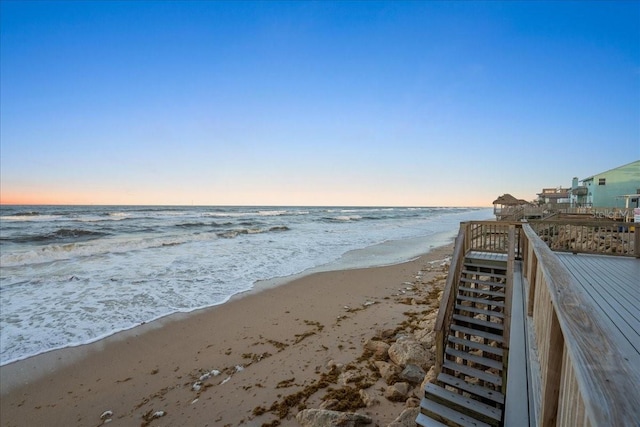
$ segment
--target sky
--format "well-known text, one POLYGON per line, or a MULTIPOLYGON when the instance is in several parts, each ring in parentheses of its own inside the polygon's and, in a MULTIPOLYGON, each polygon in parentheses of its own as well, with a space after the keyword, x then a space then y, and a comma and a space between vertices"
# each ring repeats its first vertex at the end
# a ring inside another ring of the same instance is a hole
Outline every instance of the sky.
POLYGON ((581 179, 640 159, 640 1, 530 2, 471 1, 351 2, 69 1, 0 1, 0 204, 25 204, 448 206, 487 206, 503 192, 532 201, 543 187, 569 187, 574 176, 581 179))

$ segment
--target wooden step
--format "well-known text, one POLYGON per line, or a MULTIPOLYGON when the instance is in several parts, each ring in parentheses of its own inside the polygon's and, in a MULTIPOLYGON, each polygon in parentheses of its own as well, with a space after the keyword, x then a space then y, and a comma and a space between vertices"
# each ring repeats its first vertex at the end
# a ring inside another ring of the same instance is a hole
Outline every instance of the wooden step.
POLYGON ((479 288, 471 288, 459 286, 459 292, 468 292, 478 294, 486 295, 496 297, 500 297, 504 298, 505 294, 504 292, 492 291, 479 288))
POLYGON ((445 353, 450 356, 463 359, 484 366, 488 369, 489 368, 494 368, 502 371, 504 367, 503 366, 502 362, 491 359, 485 357, 474 355, 470 353, 463 351, 457 350, 448 346, 445 350, 445 353))
POLYGON ((462 305, 457 303, 454 308, 459 311, 465 311, 477 314, 480 314, 492 317, 504 319, 504 313, 490 310, 481 309, 476 307, 462 305))
POLYGON ((450 327, 451 330, 456 331, 470 335, 480 337, 489 340, 498 342, 503 344, 503 338, 501 335, 493 334, 487 332, 465 327, 456 324, 452 324, 450 327))
POLYGON ((457 411, 470 416, 481 421, 492 424, 500 423, 502 416, 502 411, 494 407, 478 401, 470 397, 461 395, 432 383, 428 383, 425 387, 425 398, 444 405, 457 411))
POLYGON ((465 427, 490 427, 490 425, 475 419, 445 406, 439 403, 423 398, 420 407, 422 413, 444 423, 448 421, 453 423, 458 426, 465 427))
POLYGON ((461 373, 469 377, 477 378, 481 380, 495 385, 496 386, 501 387, 502 383, 502 378, 494 374, 488 373, 484 371, 464 365, 459 364, 445 359, 443 363, 443 368, 451 370, 455 372, 461 373))
POLYGON ((463 380, 447 374, 445 373, 440 373, 437 378, 437 381, 450 386, 460 389, 477 396, 483 398, 493 401, 500 404, 504 404, 505 398, 501 392, 483 387, 479 385, 469 383, 463 380))
POLYGON ((506 271, 507 262, 500 260, 488 260, 477 258, 471 258, 467 257, 464 262, 464 266, 466 267, 481 268, 506 271))
POLYGON ((457 323, 462 322, 471 324, 487 328, 503 331, 504 329, 503 324, 493 322, 474 318, 475 317, 470 317, 459 314, 453 314, 453 318, 457 323))
POLYGON ((447 425, 440 422, 420 412, 417 417, 416 420, 416 424, 422 427, 448 427, 447 425))
POLYGON ((460 277, 460 281, 466 283, 473 283, 488 286, 505 288, 503 287, 507 286, 503 283, 487 281, 483 280, 464 277, 460 277))
POLYGON ((505 351, 501 348, 495 347, 485 344, 472 341, 466 339, 453 336, 449 335, 447 339, 449 345, 450 344, 461 345, 466 347, 480 350, 486 353, 488 353, 503 357, 505 351))
POLYGON ((504 307, 504 302, 502 301, 495 301, 482 298, 477 298, 461 295, 457 295, 457 299, 461 301, 466 301, 478 304, 482 304, 492 306, 500 307, 504 307))
MULTIPOLYGON (((461 274, 467 274, 487 276, 503 279, 506 279, 506 274, 503 273, 505 272, 488 272, 476 270, 471 270, 463 269, 461 274)), ((468 267, 477 268, 475 267, 490 269, 494 270, 497 268, 493 267, 484 267, 475 265, 471 265, 468 267)))

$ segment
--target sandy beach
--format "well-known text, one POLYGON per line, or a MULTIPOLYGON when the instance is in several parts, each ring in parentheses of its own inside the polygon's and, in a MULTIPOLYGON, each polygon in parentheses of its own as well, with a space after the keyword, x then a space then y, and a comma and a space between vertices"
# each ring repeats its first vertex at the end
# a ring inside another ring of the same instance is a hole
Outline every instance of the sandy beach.
POLYGON ((417 373, 422 378, 433 363, 431 330, 438 306, 438 297, 445 281, 452 244, 434 250, 416 260, 392 266, 316 273, 293 280, 281 286, 248 293, 219 306, 186 315, 172 316, 85 346, 51 352, 0 367, 1 388, 0 419, 2 426, 95 426, 106 424, 117 426, 225 426, 300 425, 295 416, 306 407, 360 413, 370 418, 373 425, 386 426, 395 421, 406 408, 417 405, 422 379, 409 379, 405 367, 389 359, 389 347, 400 341, 418 343, 425 352, 417 373))

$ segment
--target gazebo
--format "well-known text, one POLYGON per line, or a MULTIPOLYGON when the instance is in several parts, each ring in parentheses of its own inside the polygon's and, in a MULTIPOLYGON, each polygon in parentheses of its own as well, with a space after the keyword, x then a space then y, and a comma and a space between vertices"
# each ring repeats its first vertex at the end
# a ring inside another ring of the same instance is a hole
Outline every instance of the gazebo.
POLYGON ((523 199, 518 199, 507 193, 500 196, 495 200, 493 201, 494 209, 494 214, 497 220, 501 220, 506 219, 515 215, 519 211, 523 210, 524 206, 525 207, 531 204, 523 199))

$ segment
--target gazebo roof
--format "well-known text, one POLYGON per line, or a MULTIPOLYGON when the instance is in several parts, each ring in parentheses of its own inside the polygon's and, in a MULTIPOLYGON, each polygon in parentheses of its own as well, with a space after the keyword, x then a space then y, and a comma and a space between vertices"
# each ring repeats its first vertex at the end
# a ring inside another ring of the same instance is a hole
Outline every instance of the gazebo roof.
POLYGON ((507 193, 500 196, 495 200, 493 202, 494 205, 498 204, 503 205, 519 205, 528 204, 530 203, 522 199, 517 199, 513 196, 507 193))

